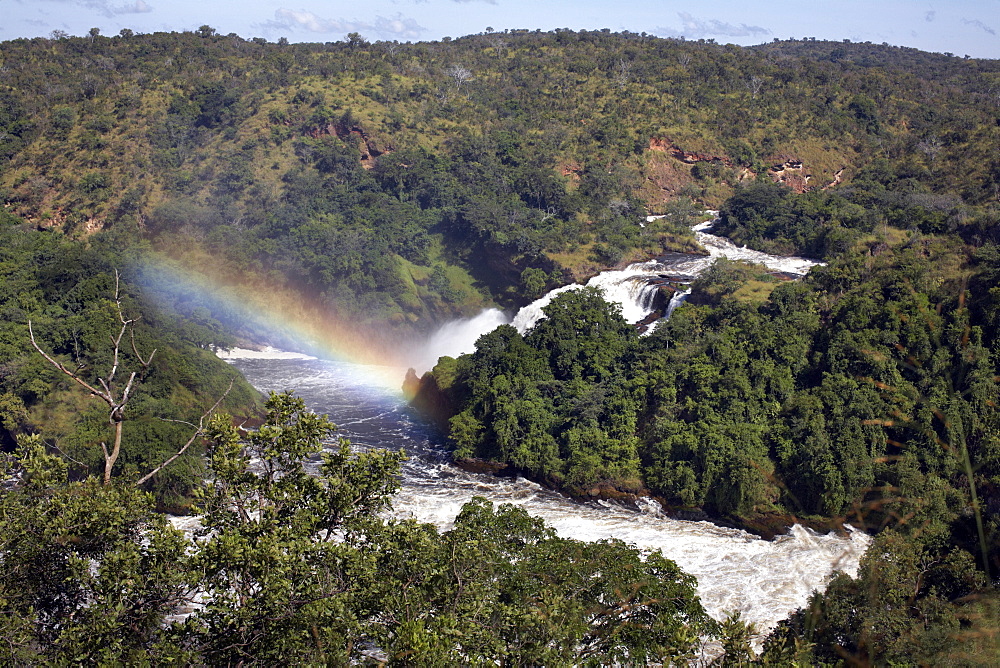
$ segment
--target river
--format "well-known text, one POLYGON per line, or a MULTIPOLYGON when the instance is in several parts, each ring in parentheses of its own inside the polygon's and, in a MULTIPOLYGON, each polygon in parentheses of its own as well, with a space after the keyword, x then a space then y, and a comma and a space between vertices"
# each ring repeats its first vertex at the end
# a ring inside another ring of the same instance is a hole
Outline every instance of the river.
MULTIPOLYGON (((615 537, 645 550, 658 549, 698 580, 698 592, 707 611, 718 620, 735 611, 764 631, 805 603, 812 591, 823 588, 836 569, 855 576, 859 561, 871 539, 860 531, 847 536, 821 535, 799 526, 773 541, 766 541, 743 531, 665 517, 655 501, 645 502, 638 511, 608 503, 573 501, 529 481, 472 474, 452 466, 441 435, 411 411, 399 393, 386 389, 386 378, 398 378, 401 386, 405 370, 321 359, 298 354, 236 350, 224 355, 260 391, 291 391, 301 396, 312 410, 328 414, 357 448, 405 448, 409 458, 403 469, 401 488, 393 503, 394 514, 448 528, 463 504, 478 494, 496 503, 515 503, 546 522, 562 536, 591 541, 615 537)), ((655 309, 651 279, 692 280, 720 257, 756 262, 780 273, 802 276, 819 263, 810 259, 772 256, 736 246, 726 239, 709 234, 710 222, 695 227, 696 235, 710 256, 672 255, 594 276, 587 284, 600 288, 608 300, 619 302, 629 323, 644 319, 655 309)), ((443 326, 414 357, 413 365, 420 371, 430 368, 440 355, 472 352, 477 336, 510 321, 523 333, 543 316, 542 309, 557 293, 583 286, 560 287, 524 308, 512 318, 495 309, 443 326)), ((669 306, 679 306, 685 293, 679 292, 669 306)))
POLYGON ((820 535, 798 526, 774 541, 765 541, 743 531, 715 526, 711 523, 674 520, 663 516, 655 502, 646 503, 641 512, 609 504, 575 502, 524 479, 507 479, 467 473, 451 465, 440 434, 410 411, 402 397, 386 392, 381 382, 371 380, 385 375, 387 369, 297 355, 259 353, 235 350, 227 357, 259 390, 294 391, 315 411, 328 414, 357 448, 404 448, 410 457, 403 468, 402 487, 393 504, 396 516, 417 519, 447 529, 463 504, 478 494, 496 503, 514 503, 546 521, 562 536, 588 540, 616 537, 644 549, 658 549, 698 580, 698 592, 707 611, 718 620, 735 611, 765 630, 806 602, 811 590, 824 587, 835 568, 853 575, 870 538, 858 531, 848 536, 820 535))

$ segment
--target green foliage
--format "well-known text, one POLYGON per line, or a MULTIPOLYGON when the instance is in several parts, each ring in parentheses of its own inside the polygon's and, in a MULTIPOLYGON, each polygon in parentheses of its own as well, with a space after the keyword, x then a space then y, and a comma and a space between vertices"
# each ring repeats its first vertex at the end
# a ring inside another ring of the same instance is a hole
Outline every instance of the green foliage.
POLYGON ((617 540, 589 543, 557 538, 554 532, 519 508, 505 504, 496 508, 479 497, 464 506, 453 529, 432 543, 426 529, 413 525, 396 525, 391 536, 406 549, 383 552, 377 567, 385 578, 387 622, 395 622, 395 629, 386 628, 378 642, 396 662, 409 665, 493 662, 500 657, 519 665, 605 665, 679 661, 693 657, 699 634, 715 634, 716 624, 705 615, 694 593, 694 581, 658 552, 644 556, 617 540))
POLYGON ((219 35, 207 25, 194 32, 12 41, 0 45, 1 59, 33 65, 8 72, 0 106, 0 157, 12 167, 0 172, 0 194, 11 211, 36 221, 52 220, 80 237, 101 226, 141 227, 159 249, 181 254, 193 243, 202 244, 232 276, 282 274, 287 283, 361 321, 421 330, 479 307, 479 295, 438 281, 430 290, 404 289, 392 278, 400 256, 424 269, 466 270, 494 300, 508 307, 543 289, 537 269, 552 277, 557 257, 579 274, 635 256, 697 246, 686 227, 645 231, 639 224, 646 212, 670 212, 673 205, 690 197, 715 209, 736 188, 745 201, 734 201, 723 219, 733 236, 743 242, 827 258, 837 255, 882 223, 934 234, 958 229, 984 237, 997 184, 995 109, 982 90, 998 77, 995 64, 865 44, 783 42, 746 49, 601 31, 483 34, 437 43, 401 44, 356 40, 335 44, 282 44, 219 35), (741 180, 801 161, 804 198, 763 195, 770 183, 737 188, 741 180), (427 256, 431 236, 441 240, 441 256, 427 256), (653 150, 668 141, 685 156, 653 150))
POLYGON ((989 621, 983 620, 970 629, 972 605, 986 582, 982 574, 974 568, 969 553, 956 549, 950 550, 934 547, 918 536, 906 537, 890 529, 877 537, 863 560, 858 578, 854 580, 841 574, 835 578, 824 594, 814 594, 808 606, 781 623, 768 640, 762 657, 765 662, 787 661, 797 653, 811 663, 851 661, 867 664, 939 664, 948 660, 962 648, 966 640, 984 632, 993 634, 989 621))
MULTIPOLYGON (((235 371, 212 354, 195 346, 229 342, 228 338, 197 323, 178 319, 158 309, 134 288, 135 254, 128 246, 99 235, 88 249, 52 234, 16 227, 1 228, 3 277, 0 281, 0 351, 5 371, 0 377, 4 411, 5 448, 17 434, 36 432, 71 458, 73 478, 83 478, 105 466, 101 443, 112 445, 114 437, 108 414, 84 390, 50 364, 31 346, 27 324, 30 319, 39 346, 95 388, 115 365, 113 339, 122 329, 121 317, 137 320, 119 343, 118 372, 111 384, 121 391, 133 371, 137 374, 123 417, 123 449, 114 471, 138 479, 172 455, 190 438, 199 415, 226 393, 231 380, 236 382, 224 405, 247 416, 257 411, 258 394, 243 381, 237 381, 235 371), (126 270, 120 285, 121 312, 114 301, 117 269, 126 270), (147 361, 155 349, 150 367, 146 368, 139 358, 147 361)), ((147 486, 164 505, 181 505, 203 472, 198 442, 179 460, 159 473, 147 486)))
POLYGON ((545 293, 549 282, 549 278, 542 269, 530 267, 524 270, 521 274, 521 290, 524 296, 531 299, 536 299, 540 297, 545 293))
POLYGON ((722 637, 723 656, 716 662, 722 666, 742 666, 751 665, 757 657, 752 645, 758 634, 754 624, 743 621, 739 612, 729 615, 721 624, 720 633, 722 637))
MULTIPOLYGON (((609 377, 591 341, 614 357, 630 349, 620 382, 639 391, 614 411, 627 433, 636 435, 641 483, 669 503, 745 520, 772 513, 841 518, 880 533, 857 581, 841 576, 769 639, 763 662, 835 663, 847 658, 865 663, 940 663, 970 640, 995 632, 995 620, 982 612, 990 609, 989 574, 1000 566, 996 496, 998 468, 996 358, 984 341, 997 341, 991 291, 996 279, 992 246, 983 246, 971 267, 954 239, 912 235, 905 244, 889 233, 879 241, 850 248, 802 281, 779 283, 764 303, 747 303, 731 297, 752 269, 732 263, 719 263, 694 286, 703 304, 682 306, 646 340, 612 327, 588 331, 590 321, 602 322, 605 311, 579 297, 553 310, 551 337, 539 326, 523 339, 503 329, 482 339, 478 353, 458 361, 464 385, 451 435, 467 453, 521 465, 517 448, 495 448, 501 430, 528 423, 527 414, 504 408, 516 399, 555 397, 535 421, 557 437, 564 463, 547 479, 574 494, 585 494, 620 449, 600 431, 576 423, 597 416, 614 404, 610 395, 566 393, 574 378, 598 382, 609 377), (970 310, 965 285, 976 286, 970 310), (570 419, 558 411, 571 404, 570 419), (583 344, 573 331, 588 332, 583 344)), ((725 209, 753 224, 811 197, 767 187, 739 193, 725 209), (765 202, 765 217, 752 214, 754 202, 765 202)), ((726 627, 727 653, 735 664, 751 661, 746 629, 734 623, 726 627)), ((990 652, 988 642, 969 654, 972 664, 990 652)), ((514 432, 516 444, 532 443, 524 431, 514 432)))
MULTIPOLYGON (((562 280, 557 257, 581 274, 630 257, 690 246, 694 210, 721 207, 721 229, 739 244, 828 260, 803 282, 765 285, 756 301, 734 287, 750 272, 724 263, 698 283, 702 305, 687 305, 644 341, 587 291, 566 295, 526 338, 504 327, 481 339, 478 353, 442 367, 439 384, 457 407, 451 426, 457 454, 502 461, 577 494, 649 490, 669 502, 739 518, 770 512, 845 517, 874 529, 916 521, 926 537, 884 540, 896 576, 913 588, 908 607, 879 608, 878 596, 903 600, 869 565, 865 576, 878 597, 837 580, 820 635, 788 637, 782 659, 836 661, 835 644, 876 662, 936 661, 965 620, 954 598, 962 588, 942 585, 961 567, 998 568, 1000 468, 995 379, 1000 297, 996 198, 1000 182, 995 101, 983 92, 1000 81, 997 64, 869 44, 785 41, 749 48, 597 31, 511 32, 408 45, 351 39, 329 45, 250 42, 203 25, 196 32, 22 40, 0 44, 0 60, 31 65, 7 70, 0 96, 0 393, 6 450, 16 435, 34 431, 73 457, 72 477, 85 478, 110 430, 81 394, 26 345, 30 317, 46 349, 91 380, 108 367, 107 333, 116 315, 107 300, 115 268, 132 284, 142 236, 158 250, 194 258, 237 280, 248 274, 278 280, 361 324, 421 329, 494 300, 510 307, 562 280), (930 564, 935 590, 919 588, 912 570, 930 564), (876 639, 858 619, 890 629, 876 639), (641 229, 647 210, 668 216, 641 229)), ((168 287, 166 313, 130 290, 124 307, 142 317, 136 331, 139 350, 158 354, 133 403, 119 475, 132 476, 161 459, 181 427, 152 419, 192 420, 226 387, 226 368, 204 349, 232 341, 222 330, 226 307, 193 302, 180 288, 168 287)), ((373 634, 399 663, 447 663, 473 648, 455 641, 460 615, 433 617, 424 609, 396 617, 373 634)), ((354 660, 348 634, 376 605, 345 585, 296 619, 338 619, 329 637, 294 630, 306 661, 354 660)), ((529 662, 578 661, 558 639, 582 638, 582 618, 554 614, 584 603, 560 593, 532 632, 550 644, 504 650, 529 662)), ((374 553, 335 568, 336 547, 318 551, 331 580, 366 582, 376 564, 407 564, 405 557, 374 553)), ((194 456, 154 482, 160 501, 179 499, 204 473, 194 456)), ((428 528, 402 524, 383 532, 434 554, 439 538, 428 528)), ((212 622, 224 637, 241 638, 257 621, 219 610, 212 622)), ((3 629, 34 634, 24 603, 3 629)), ((255 591, 265 608, 297 599, 285 592, 255 591)), ((250 413, 255 401, 245 385, 228 407, 250 413)), ((42 662, 43 645, 25 643, 22 663, 42 662)), ((129 661, 133 655, 81 655, 81 661, 129 661)), ((204 649, 236 662, 201 630, 204 649)), ((248 578, 263 577, 263 558, 246 562, 248 578)), ((734 656, 744 657, 739 627, 731 626, 734 656)), ((430 556, 435 587, 449 568, 430 556)), ((280 647, 280 624, 258 620, 280 647)), ((96 498, 116 492, 68 484, 96 498)), ((143 516, 137 500, 124 500, 133 517, 143 516)), ((308 561, 302 540, 287 550, 308 561)), ((139 647, 134 637, 107 647, 139 647)), ((504 515, 514 534, 521 520, 504 515)))
POLYGON ((324 455, 316 476, 307 472, 304 465, 308 457, 318 454, 335 427, 322 416, 307 411, 302 400, 286 395, 272 395, 267 404, 267 422, 241 443, 229 420, 218 418, 210 425, 212 482, 199 494, 198 508, 202 514, 197 551, 190 564, 191 583, 201 591, 205 608, 187 620, 182 632, 185 641, 210 663, 236 663, 242 661, 281 662, 297 656, 300 660, 345 662, 351 655, 351 639, 361 632, 350 602, 359 577, 371 578, 355 555, 357 542, 373 535, 367 527, 387 505, 398 484, 396 478, 402 453, 375 452, 352 456, 346 442, 324 455))
MULTIPOLYGON (((777 184, 757 182, 737 189, 720 211, 721 223, 717 229, 738 243, 745 244, 770 252, 789 255, 795 254, 827 259, 848 251, 855 240, 874 229, 876 220, 889 214, 891 197, 887 194, 880 197, 884 201, 872 202, 866 193, 815 191, 796 197, 791 190, 777 184)), ((902 227, 910 226, 907 221, 902 227)))
POLYGON ((695 595, 695 581, 658 552, 646 555, 618 541, 587 543, 564 539, 522 509, 477 498, 464 507, 451 530, 442 535, 429 525, 385 520, 383 515, 397 486, 402 453, 375 451, 356 454, 342 441, 327 449, 334 428, 325 417, 307 411, 302 400, 283 394, 269 397, 265 424, 242 439, 229 420, 219 417, 211 424, 210 481, 200 495, 199 526, 188 539, 152 511, 151 497, 131 486, 66 481, 67 466, 61 457, 48 454, 37 437, 29 437, 4 469, 5 483, 0 499, 0 596, 5 612, 0 625, 3 658, 13 662, 148 663, 313 663, 348 665, 381 654, 392 665, 516 662, 520 664, 599 665, 681 661, 694 656, 702 639, 718 632, 695 595), (305 464, 319 453, 322 462, 310 473, 305 464))
POLYGON ((739 261, 731 261, 725 258, 719 258, 691 284, 691 303, 718 305, 723 299, 735 293, 750 280, 756 278, 767 278, 767 272, 766 268, 739 261))
POLYGON ((451 394, 468 398, 468 406, 451 420, 451 437, 460 456, 500 460, 580 494, 605 485, 625 491, 638 490, 638 459, 635 432, 636 392, 625 378, 627 366, 633 360, 638 338, 613 306, 606 304, 596 289, 586 288, 562 293, 543 309, 546 315, 524 338, 510 326, 503 326, 480 338, 475 354, 462 358, 451 394))
POLYGON ((162 662, 176 652, 161 639, 164 616, 174 611, 183 588, 182 571, 177 566, 184 558, 184 542, 179 534, 168 527, 163 516, 153 512, 150 495, 131 486, 103 485, 95 478, 73 483, 67 479, 67 464, 61 457, 50 455, 36 436, 23 438, 11 472, 20 483, 11 489, 9 477, 0 498, 0 598, 5 612, 0 627, 5 662, 26 664, 70 662, 84 664, 162 662))

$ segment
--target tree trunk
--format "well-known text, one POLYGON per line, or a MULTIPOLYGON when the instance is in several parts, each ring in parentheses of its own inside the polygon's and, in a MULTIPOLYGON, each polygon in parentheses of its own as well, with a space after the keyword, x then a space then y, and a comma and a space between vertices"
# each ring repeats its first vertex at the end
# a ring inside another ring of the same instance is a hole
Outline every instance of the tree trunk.
POLYGON ((112 469, 119 455, 120 451, 123 424, 123 420, 119 420, 114 423, 115 431, 115 438, 113 448, 110 454, 105 451, 105 466, 103 484, 106 485, 110 484, 112 469))

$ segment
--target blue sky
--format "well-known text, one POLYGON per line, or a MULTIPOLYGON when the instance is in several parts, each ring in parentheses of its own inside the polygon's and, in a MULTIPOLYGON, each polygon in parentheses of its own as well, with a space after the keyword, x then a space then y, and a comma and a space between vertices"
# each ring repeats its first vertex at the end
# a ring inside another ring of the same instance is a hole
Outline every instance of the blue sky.
POLYGON ((520 28, 549 30, 553 28, 631 30, 665 37, 710 38, 720 43, 754 44, 773 40, 808 37, 893 44, 983 58, 1000 58, 1000 0, 838 0, 763 0, 409 0, 103 0, 0 0, 0 40, 50 35, 54 29, 81 36, 95 26, 105 35, 116 35, 123 27, 142 32, 193 30, 206 23, 224 35, 233 32, 245 37, 286 38, 295 42, 327 42, 342 39, 348 32, 358 32, 370 40, 423 41, 483 32, 488 26, 498 31, 520 28))

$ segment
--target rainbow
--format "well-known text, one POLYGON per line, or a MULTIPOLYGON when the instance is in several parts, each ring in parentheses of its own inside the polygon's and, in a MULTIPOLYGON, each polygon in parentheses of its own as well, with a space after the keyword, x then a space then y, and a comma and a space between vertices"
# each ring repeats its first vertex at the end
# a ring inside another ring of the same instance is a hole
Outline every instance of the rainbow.
POLYGON ((159 255, 148 258, 138 266, 138 280, 148 296, 165 305, 183 304, 189 309, 203 306, 219 320, 236 331, 244 332, 252 341, 333 361, 364 365, 369 383, 388 393, 401 395, 403 380, 415 345, 393 336, 391 332, 366 329, 337 314, 333 307, 303 297, 286 285, 283 278, 271 280, 262 275, 238 273, 221 265, 219 260, 197 250, 186 249, 182 260, 159 255))

